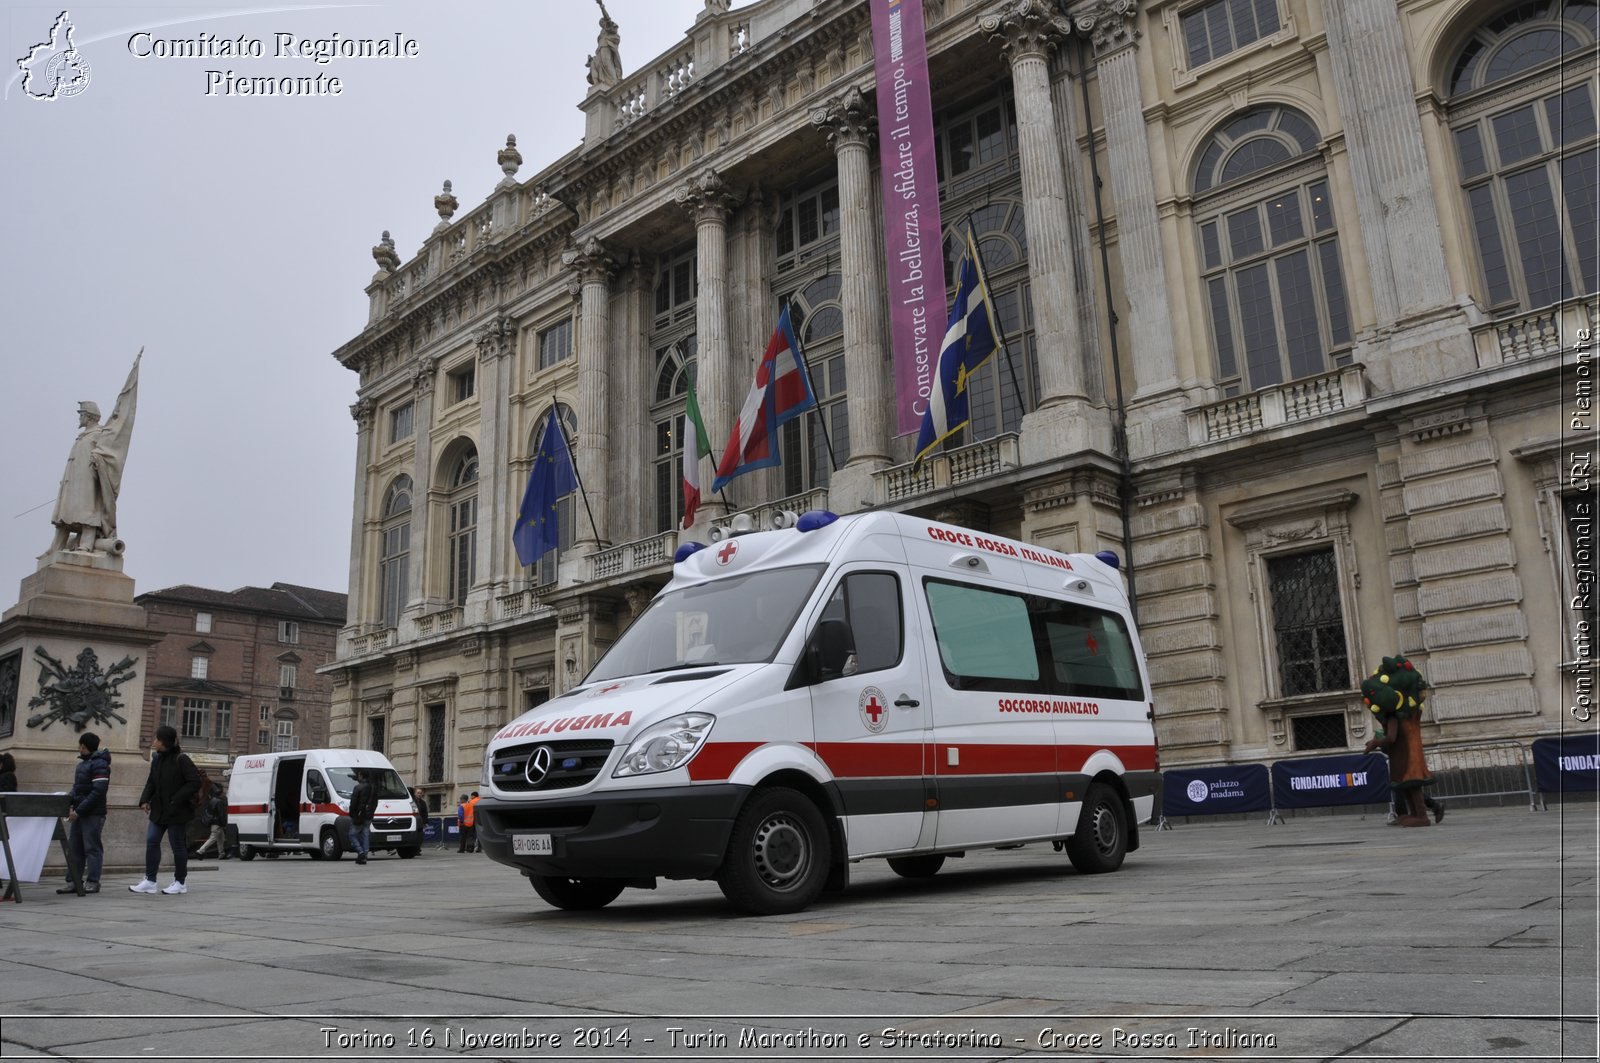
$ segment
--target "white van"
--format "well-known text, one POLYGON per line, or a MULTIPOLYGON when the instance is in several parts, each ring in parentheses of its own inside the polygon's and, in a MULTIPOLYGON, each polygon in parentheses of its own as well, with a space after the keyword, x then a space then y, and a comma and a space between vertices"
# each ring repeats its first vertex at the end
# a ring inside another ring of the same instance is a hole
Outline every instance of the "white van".
POLYGON ((967 850, 1052 841, 1082 873, 1113 872, 1139 843, 1138 824, 1150 817, 1160 784, 1148 678, 1115 555, 1067 554, 898 513, 839 516, 815 510, 767 532, 714 531, 712 544, 679 547, 673 578, 576 688, 503 726, 488 745, 475 820, 480 843, 491 858, 519 869, 545 901, 566 909, 602 908, 629 886, 654 887, 656 878, 714 878, 737 909, 758 914, 800 911, 826 888, 843 889, 849 863, 882 856, 903 877, 927 877, 967 850))
POLYGON ((421 851, 422 831, 407 789, 391 763, 379 752, 354 749, 315 749, 245 755, 235 760, 228 784, 228 813, 238 833, 240 859, 251 860, 259 853, 305 851, 314 859, 339 859, 349 847, 349 800, 356 784, 355 771, 362 768, 372 772, 379 800, 370 835, 371 851, 394 850, 403 858, 415 857, 421 851))

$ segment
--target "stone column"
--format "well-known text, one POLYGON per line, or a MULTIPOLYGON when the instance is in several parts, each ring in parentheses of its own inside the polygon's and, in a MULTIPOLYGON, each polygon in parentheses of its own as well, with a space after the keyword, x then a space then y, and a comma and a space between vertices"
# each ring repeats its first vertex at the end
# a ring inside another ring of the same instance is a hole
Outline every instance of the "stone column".
POLYGON ((574 543, 592 550, 607 543, 607 453, 609 449, 608 397, 609 393, 608 355, 610 282, 617 262, 599 241, 592 237, 580 247, 564 253, 563 263, 572 270, 581 284, 580 307, 581 327, 577 353, 578 428, 573 444, 576 471, 587 500, 580 498, 575 508, 574 543))
POLYGON ((358 628, 371 618, 374 604, 364 564, 366 531, 368 519, 369 466, 376 407, 371 398, 362 398, 350 407, 350 412, 358 427, 357 449, 355 465, 349 574, 349 594, 347 628, 358 628))
MULTIPOLYGON (((696 265, 698 289, 696 306, 697 362, 696 393, 713 447, 713 462, 717 457, 718 440, 725 440, 733 424, 743 362, 733 356, 728 334, 727 219, 736 202, 719 173, 708 168, 686 181, 677 191, 676 201, 692 215, 696 226, 696 265)), ((710 493, 708 483, 701 486, 707 503, 702 507, 708 518, 721 513, 721 500, 710 493)))
POLYGON ((509 399, 511 388, 511 354, 515 344, 516 323, 508 317, 499 316, 475 332, 479 361, 480 423, 479 558, 476 570, 491 587, 502 586, 509 577, 510 548, 508 539, 514 522, 505 509, 516 504, 510 501, 509 472, 512 449, 509 432, 509 399))
POLYGON ((1135 48, 1138 36, 1135 0, 1102 0, 1075 17, 1076 28, 1091 39, 1098 71, 1101 102, 1124 288, 1128 306, 1128 330, 1136 388, 1134 402, 1176 389, 1178 384, 1176 356, 1154 176, 1135 48))
POLYGON ((1398 320, 1453 306, 1428 160, 1426 156, 1403 28, 1393 0, 1345 0, 1324 6, 1330 64, 1348 146, 1379 327, 1390 327, 1398 320))
MULTIPOLYGON (((654 483, 648 457, 652 444, 649 398, 654 392, 654 353, 649 343, 653 265, 634 250, 620 276, 620 297, 610 332, 612 364, 618 368, 612 389, 611 452, 616 456, 613 472, 622 499, 654 500, 654 483)), ((653 503, 624 506, 609 515, 609 533, 613 541, 630 541, 653 533, 653 503)))
POLYGON ((1070 22, 1042 0, 1007 0, 997 11, 979 17, 979 28, 1000 46, 1012 69, 1018 127, 1022 188, 1041 392, 1039 407, 1043 409, 1086 397, 1077 317, 1072 299, 1074 289, 1068 231, 1066 182, 1055 134, 1054 110, 1050 92, 1048 65, 1051 53, 1071 32, 1070 22))
POLYGON ((422 607, 426 596, 433 465, 431 433, 437 360, 430 357, 421 359, 415 372, 413 486, 409 554, 407 609, 413 613, 422 607))

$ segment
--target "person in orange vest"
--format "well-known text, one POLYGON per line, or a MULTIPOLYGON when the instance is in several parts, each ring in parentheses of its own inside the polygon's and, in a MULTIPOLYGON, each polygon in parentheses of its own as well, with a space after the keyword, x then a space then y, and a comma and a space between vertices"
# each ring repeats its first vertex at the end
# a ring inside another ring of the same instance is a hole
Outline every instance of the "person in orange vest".
POLYGON ((473 791, 464 805, 463 840, 466 850, 470 852, 479 852, 475 828, 475 807, 479 799, 478 791, 473 791))

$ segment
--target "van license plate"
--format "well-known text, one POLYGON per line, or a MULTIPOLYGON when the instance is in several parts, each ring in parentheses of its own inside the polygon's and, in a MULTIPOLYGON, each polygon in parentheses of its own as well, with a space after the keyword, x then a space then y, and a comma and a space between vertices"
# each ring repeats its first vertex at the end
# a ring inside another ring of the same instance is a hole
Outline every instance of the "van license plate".
POLYGON ((397 842, 401 840, 401 835, 394 834, 386 836, 386 840, 392 842, 397 842))
POLYGON ((513 835, 513 853, 517 855, 538 856, 548 856, 553 855, 553 849, 552 836, 547 834, 537 834, 533 835, 513 835))

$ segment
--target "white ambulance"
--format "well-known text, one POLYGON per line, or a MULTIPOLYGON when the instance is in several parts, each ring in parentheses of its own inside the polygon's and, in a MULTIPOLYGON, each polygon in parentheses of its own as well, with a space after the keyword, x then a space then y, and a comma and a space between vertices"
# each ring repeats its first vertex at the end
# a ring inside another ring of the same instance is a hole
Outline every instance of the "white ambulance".
POLYGON ((488 743, 476 815, 479 842, 491 859, 520 869, 543 900, 565 909, 599 909, 629 886, 654 887, 657 878, 714 878, 736 909, 761 915, 802 910, 826 888, 843 889, 849 863, 882 856, 902 877, 927 877, 967 850, 1052 841, 1082 873, 1113 872, 1139 843, 1138 824, 1150 817, 1159 783, 1148 676, 1114 555, 1069 555, 904 514, 835 515, 815 510, 767 531, 716 530, 711 544, 680 546, 672 579, 577 687, 507 724, 488 743))
POLYGON ((306 851, 313 859, 339 859, 349 847, 349 801, 356 784, 356 769, 368 769, 377 788, 378 804, 370 835, 371 852, 393 850, 406 859, 420 854, 423 834, 407 789, 391 763, 379 752, 355 749, 312 749, 247 755, 236 758, 228 782, 228 811, 230 824, 237 828, 240 859, 251 860, 259 853, 306 851))

